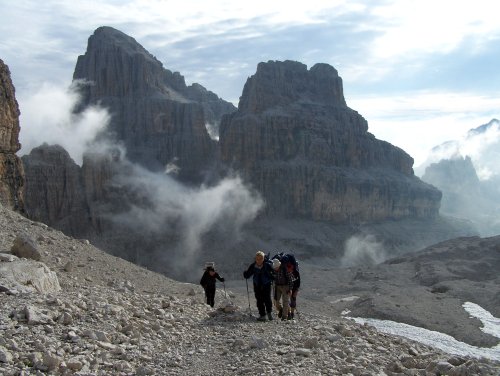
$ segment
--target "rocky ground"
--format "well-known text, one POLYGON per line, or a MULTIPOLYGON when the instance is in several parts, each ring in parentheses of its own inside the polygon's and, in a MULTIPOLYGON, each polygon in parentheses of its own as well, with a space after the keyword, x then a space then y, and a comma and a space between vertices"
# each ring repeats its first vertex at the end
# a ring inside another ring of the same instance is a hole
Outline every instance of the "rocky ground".
POLYGON ((304 263, 304 284, 311 287, 307 292, 304 288, 303 300, 311 300, 315 310, 334 317, 340 315, 342 311, 348 309, 353 317, 375 318, 400 322, 448 334, 458 340, 475 346, 486 347, 497 345, 500 341, 497 337, 484 333, 481 329, 482 323, 468 314, 462 306, 466 301, 478 304, 496 317, 500 316, 500 236, 487 238, 471 237, 448 240, 429 247, 421 251, 394 258, 375 266, 340 268, 329 267, 326 260, 312 264, 304 263))
MULTIPOLYGON (((222 374, 353 375, 499 375, 500 364, 482 359, 470 359, 449 355, 403 338, 379 333, 373 327, 359 325, 340 317, 334 318, 305 309, 297 320, 259 323, 247 312, 246 295, 233 292, 219 288, 216 301, 221 306, 214 310, 204 304, 201 286, 177 282, 102 252, 83 240, 72 239, 59 232, 0 207, 0 280, 0 375, 76 374, 81 375, 218 375, 222 374), (11 254, 12 246, 19 237, 32 241, 35 251, 30 257, 41 261, 26 261, 11 254)), ((252 309, 255 314, 254 302, 252 298, 252 309)))

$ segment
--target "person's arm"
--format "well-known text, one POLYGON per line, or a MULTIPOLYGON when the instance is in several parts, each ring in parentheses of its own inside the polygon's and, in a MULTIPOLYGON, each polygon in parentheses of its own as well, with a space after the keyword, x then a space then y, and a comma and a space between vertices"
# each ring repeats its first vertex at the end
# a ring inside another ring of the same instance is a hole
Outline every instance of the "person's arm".
POLYGON ((217 273, 216 272, 215 276, 220 282, 224 282, 226 280, 222 277, 217 273))
POLYGON ((251 277, 254 273, 254 267, 255 263, 252 263, 248 268, 243 274, 244 278, 247 279, 251 277))
POLYGON ((205 287, 207 283, 206 279, 207 277, 207 272, 205 271, 200 281, 200 285, 202 285, 205 289, 205 287))

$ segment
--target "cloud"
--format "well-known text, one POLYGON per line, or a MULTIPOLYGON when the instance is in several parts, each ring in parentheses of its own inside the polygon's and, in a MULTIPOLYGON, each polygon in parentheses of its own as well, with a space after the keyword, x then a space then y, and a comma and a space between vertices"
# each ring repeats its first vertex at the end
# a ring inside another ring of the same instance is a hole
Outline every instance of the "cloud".
POLYGON ((344 255, 341 257, 340 262, 342 267, 364 266, 369 265, 375 265, 384 261, 387 257, 386 252, 382 244, 378 242, 374 235, 355 235, 347 240, 344 247, 344 255))
POLYGON ((487 180, 494 176, 500 176, 500 122, 497 120, 492 120, 487 127, 482 126, 482 131, 475 131, 465 132, 458 138, 436 146, 431 151, 422 167, 425 167, 432 163, 436 163, 443 159, 452 159, 460 157, 470 157, 480 180, 487 180))
POLYGON ((172 234, 179 243, 163 244, 164 252, 175 247, 174 252, 183 256, 179 258, 177 267, 186 267, 198 256, 202 245, 202 237, 212 230, 219 229, 231 237, 236 237, 243 226, 254 219, 264 205, 263 201, 258 194, 246 186, 239 177, 226 178, 211 186, 188 187, 172 179, 169 175, 151 172, 135 164, 128 164, 127 172, 114 177, 114 185, 121 187, 125 187, 132 192, 135 200, 129 203, 130 210, 111 218, 114 222, 127 226, 135 232, 140 233, 145 237, 172 234))
POLYGON ((416 91, 398 95, 376 96, 365 96, 349 100, 347 104, 362 114, 368 120, 369 131, 377 137, 401 148, 413 157, 415 161, 414 167, 421 171, 428 163, 427 158, 435 146, 448 141, 462 139, 468 130, 479 124, 486 123, 495 117, 496 108, 500 95, 477 95, 473 93, 458 94, 451 92, 439 92, 416 91))
POLYGON ((106 110, 97 106, 89 106, 82 112, 78 114, 72 113, 79 100, 79 96, 73 85, 70 89, 65 89, 45 83, 38 91, 24 100, 20 118, 21 130, 19 138, 22 145, 20 155, 28 154, 33 148, 45 143, 50 145, 57 144, 66 149, 76 164, 81 165, 84 152, 98 133, 105 129, 111 117, 106 110))

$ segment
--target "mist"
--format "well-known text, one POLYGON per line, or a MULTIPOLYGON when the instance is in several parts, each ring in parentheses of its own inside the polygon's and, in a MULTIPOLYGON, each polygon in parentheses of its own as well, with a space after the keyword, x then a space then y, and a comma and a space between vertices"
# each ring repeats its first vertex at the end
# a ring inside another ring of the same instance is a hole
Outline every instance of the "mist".
POLYGON ((425 169, 433 163, 436 163, 442 160, 470 157, 480 180, 487 180, 496 175, 500 175, 500 121, 493 119, 488 123, 474 129, 472 129, 459 140, 451 140, 435 147, 431 150, 425 162, 415 170, 417 175, 421 176, 425 173, 425 169))
MULTIPOLYGON (((90 106, 75 115, 74 110, 79 105, 80 97, 74 84, 68 89, 46 84, 22 102, 22 119, 20 139, 22 143, 21 155, 27 154, 34 148, 44 144, 62 146, 80 167, 85 159, 99 168, 113 165, 105 183, 107 193, 97 202, 90 202, 97 216, 117 225, 107 229, 106 239, 117 249, 122 247, 123 257, 129 252, 138 256, 135 261, 147 260, 171 265, 173 256, 177 267, 185 267, 199 256, 203 246, 203 237, 211 231, 218 231, 229 239, 237 239, 243 226, 254 219, 265 204, 258 193, 245 185, 240 177, 234 176, 225 178, 212 185, 188 186, 175 179, 179 171, 175 158, 165 168, 165 172, 153 172, 127 159, 127 149, 119 142, 106 139, 103 132, 109 123, 110 115, 106 109, 98 106, 90 106), (124 237, 120 241, 116 236, 124 237)), ((211 137, 216 136, 217 126, 211 125, 206 128, 212 131, 211 137)))
POLYGON ((168 174, 152 172, 136 164, 124 161, 127 167, 113 178, 112 185, 125 188, 135 199, 128 202, 129 210, 109 217, 114 223, 127 227, 132 231, 146 238, 165 239, 169 240, 157 245, 154 253, 165 260, 168 265, 180 269, 186 268, 201 257, 204 236, 212 230, 222 231, 229 238, 236 239, 244 225, 252 221, 264 206, 263 200, 256 192, 244 185, 242 179, 237 176, 226 178, 211 186, 189 187, 179 182, 168 174))
POLYGON ((387 255, 383 245, 376 240, 375 236, 368 234, 361 234, 350 237, 345 243, 344 248, 344 253, 340 260, 341 267, 367 266, 379 264, 387 259, 387 255))
POLYGON ((443 192, 440 214, 467 219, 472 222, 481 236, 500 235, 500 122, 494 118, 488 123, 469 131, 461 140, 448 142, 434 148, 428 160, 433 162, 426 167, 421 179, 439 188, 443 192))
POLYGON ((84 153, 99 132, 105 129, 110 119, 110 115, 107 110, 98 106, 90 106, 78 114, 74 114, 74 109, 78 105, 80 97, 74 84, 68 89, 48 84, 44 84, 41 88, 32 95, 19 101, 22 103, 20 120, 21 130, 19 137, 22 147, 19 153, 21 155, 29 154, 33 148, 45 143, 50 145, 57 144, 63 147, 77 164, 81 166, 84 153))

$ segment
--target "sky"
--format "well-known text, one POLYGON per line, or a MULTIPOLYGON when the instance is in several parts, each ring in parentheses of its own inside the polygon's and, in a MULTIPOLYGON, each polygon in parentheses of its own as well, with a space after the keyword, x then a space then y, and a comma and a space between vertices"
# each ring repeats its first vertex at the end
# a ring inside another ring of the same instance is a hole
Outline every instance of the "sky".
POLYGON ((258 62, 273 60, 297 60, 311 67, 317 63, 327 63, 335 67, 342 78, 347 105, 358 112, 368 121, 370 133, 403 149, 413 157, 417 166, 425 161, 431 148, 446 141, 460 139, 467 131, 500 117, 500 26, 497 1, 407 0, 370 1, 366 0, 251 1, 247 2, 219 0, 106 0, 66 0, 0 0, 2 19, 0 26, 0 58, 9 66, 21 112, 21 153, 27 153, 34 140, 50 142, 51 134, 64 133, 57 124, 64 127, 73 122, 83 130, 77 134, 84 140, 86 129, 98 129, 107 115, 95 108, 78 120, 55 112, 71 99, 63 99, 71 82, 77 57, 85 53, 88 38, 98 26, 112 26, 134 38, 169 70, 181 72, 188 84, 196 82, 237 106, 246 79, 255 73, 258 62))

